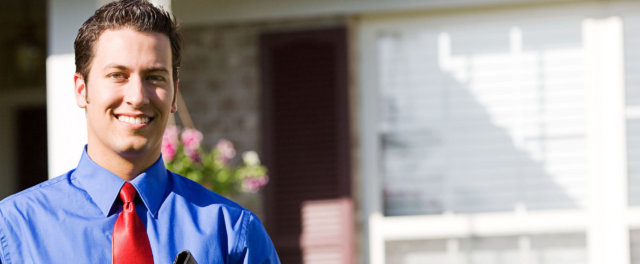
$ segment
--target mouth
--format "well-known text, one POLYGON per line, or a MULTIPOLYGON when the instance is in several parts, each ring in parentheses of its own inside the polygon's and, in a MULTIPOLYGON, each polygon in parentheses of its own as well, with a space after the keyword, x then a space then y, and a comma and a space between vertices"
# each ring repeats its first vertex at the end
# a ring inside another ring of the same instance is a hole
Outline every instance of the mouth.
POLYGON ((117 119, 122 122, 133 125, 145 125, 149 123, 153 120, 153 118, 146 116, 139 116, 121 115, 116 115, 117 119))

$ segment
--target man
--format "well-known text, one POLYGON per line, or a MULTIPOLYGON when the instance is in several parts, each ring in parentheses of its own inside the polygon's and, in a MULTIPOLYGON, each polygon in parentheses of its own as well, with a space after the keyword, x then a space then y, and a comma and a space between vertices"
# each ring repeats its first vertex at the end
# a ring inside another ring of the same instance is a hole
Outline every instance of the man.
POLYGON ((123 0, 107 4, 99 9, 81 26, 75 42, 76 70, 74 77, 76 101, 79 107, 85 109, 88 135, 88 142, 76 169, 0 201, 0 262, 6 263, 171 263, 180 251, 189 250, 197 263, 280 263, 271 241, 257 217, 251 212, 187 179, 166 170, 161 158, 161 140, 169 115, 177 110, 176 97, 178 86, 177 70, 180 63, 180 39, 174 22, 169 14, 142 0, 123 0))

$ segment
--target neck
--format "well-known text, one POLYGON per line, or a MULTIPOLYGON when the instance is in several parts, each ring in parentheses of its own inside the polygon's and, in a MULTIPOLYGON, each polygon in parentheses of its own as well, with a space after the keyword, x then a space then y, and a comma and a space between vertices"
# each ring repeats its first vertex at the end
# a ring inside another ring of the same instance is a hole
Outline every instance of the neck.
POLYGON ((131 181, 136 177, 154 164, 160 154, 153 157, 149 155, 135 155, 135 153, 122 153, 124 154, 109 152, 100 152, 99 150, 88 145, 87 148, 87 153, 91 159, 99 165, 126 181, 131 181))

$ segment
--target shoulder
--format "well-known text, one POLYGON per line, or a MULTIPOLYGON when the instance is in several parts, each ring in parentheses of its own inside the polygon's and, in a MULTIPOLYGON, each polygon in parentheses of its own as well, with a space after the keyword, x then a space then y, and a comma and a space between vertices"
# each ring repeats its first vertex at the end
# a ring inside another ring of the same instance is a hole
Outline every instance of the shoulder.
POLYGON ((0 201, 0 211, 5 213, 14 209, 38 206, 46 206, 50 203, 55 202, 58 196, 67 196, 72 194, 69 192, 72 187, 71 180, 73 169, 67 173, 50 179, 41 183, 9 196, 0 201))
MULTIPOLYGON (((70 178, 73 171, 51 179, 12 195, 0 201, 0 259, 4 261, 9 261, 9 252, 15 253, 20 251, 19 246, 27 244, 28 239, 24 237, 33 237, 35 230, 43 226, 48 226, 48 223, 54 221, 40 221, 56 219, 56 216, 51 213, 54 208, 60 208, 64 201, 73 196, 74 193, 70 178)), ((19 256, 14 254, 12 261, 21 262, 19 256)))
POLYGON ((245 220, 253 213, 231 200, 206 188, 198 183, 180 175, 170 172, 170 181, 172 185, 171 192, 172 197, 170 200, 177 205, 188 208, 191 213, 206 216, 216 217, 220 216, 228 223, 234 223, 245 220))
POLYGON ((201 205, 209 205, 222 206, 239 210, 245 209, 231 200, 206 188, 200 184, 183 176, 169 171, 169 175, 171 176, 172 190, 175 194, 191 202, 200 204, 201 205))
POLYGON ((51 215, 58 209, 66 207, 69 201, 76 201, 80 199, 87 199, 86 194, 76 187, 73 182, 73 170, 62 175, 55 177, 7 197, 0 202, 0 216, 5 224, 10 226, 21 225, 21 223, 31 223, 42 218, 55 217, 51 215))

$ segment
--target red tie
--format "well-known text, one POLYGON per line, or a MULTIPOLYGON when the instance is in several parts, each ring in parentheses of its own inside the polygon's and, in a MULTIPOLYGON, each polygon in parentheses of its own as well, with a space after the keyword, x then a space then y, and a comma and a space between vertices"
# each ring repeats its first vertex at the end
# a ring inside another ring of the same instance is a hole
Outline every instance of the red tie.
POLYGON ((120 192, 120 197, 124 204, 122 212, 117 219, 113 230, 112 249, 112 264, 135 263, 153 263, 152 253, 145 227, 136 212, 135 205, 135 198, 137 194, 136 189, 128 182, 125 183, 120 192))

